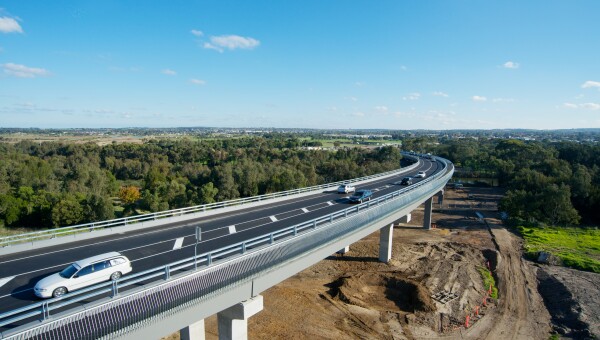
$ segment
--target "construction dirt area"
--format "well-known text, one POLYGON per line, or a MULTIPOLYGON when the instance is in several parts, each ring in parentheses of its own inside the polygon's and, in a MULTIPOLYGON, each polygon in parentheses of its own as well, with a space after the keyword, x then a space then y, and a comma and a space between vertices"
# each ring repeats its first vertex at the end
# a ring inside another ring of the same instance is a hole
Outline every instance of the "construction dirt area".
MULTIPOLYGON (((600 337, 600 275, 553 266, 539 265, 523 259, 521 239, 503 227, 498 217, 497 204, 503 192, 493 188, 446 189, 443 205, 434 204, 433 221, 437 228, 427 231, 422 228, 423 208, 413 211, 411 222, 395 225, 392 259, 388 264, 378 262, 379 232, 349 246, 351 251, 343 255, 335 254, 264 292, 264 310, 249 319, 249 339, 549 339, 553 333, 565 338, 592 339, 600 337), (497 283, 498 299, 490 297, 490 287, 484 284, 483 274, 491 273, 497 283), (485 219, 478 218, 476 212, 480 213, 485 219)), ((218 339, 216 315, 205 319, 206 339, 218 339)), ((180 338, 177 333, 166 339, 180 338)))

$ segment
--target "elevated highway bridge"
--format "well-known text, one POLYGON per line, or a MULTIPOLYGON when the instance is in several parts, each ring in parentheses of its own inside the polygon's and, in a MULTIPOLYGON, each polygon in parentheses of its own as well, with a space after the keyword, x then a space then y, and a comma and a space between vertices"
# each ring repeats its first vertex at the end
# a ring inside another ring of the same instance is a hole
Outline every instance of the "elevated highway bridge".
POLYGON ((181 329, 183 338, 203 338, 203 319, 214 314, 218 314, 220 338, 244 338, 247 319, 263 308, 260 293, 337 251, 346 250, 347 246, 380 229, 380 261, 387 262, 391 257, 392 223, 407 215, 418 206, 425 203, 425 229, 430 228, 433 197, 441 194, 454 169, 450 161, 436 157, 404 156, 415 160, 412 165, 387 173, 351 181, 359 189, 371 189, 374 193, 371 200, 360 204, 350 204, 347 196, 334 191, 341 182, 310 188, 215 204, 59 229, 52 232, 35 233, 0 239, 0 339, 159 338, 181 329), (40 279, 62 269, 74 261, 110 251, 119 251, 131 260, 134 271, 115 282, 108 282, 69 293, 60 298, 41 300, 34 296, 32 288, 40 279), (416 179, 410 187, 397 184, 402 177, 413 176, 420 171, 426 172, 426 178, 416 179), (201 227, 201 240, 196 242, 195 227, 201 227))

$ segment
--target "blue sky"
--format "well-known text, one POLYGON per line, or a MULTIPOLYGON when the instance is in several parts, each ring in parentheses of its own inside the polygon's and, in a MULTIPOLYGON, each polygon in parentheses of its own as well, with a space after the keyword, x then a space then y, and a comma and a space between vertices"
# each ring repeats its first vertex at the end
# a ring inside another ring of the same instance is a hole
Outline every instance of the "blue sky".
POLYGON ((0 126, 54 128, 87 127, 166 127, 189 126, 309 128, 461 129, 526 128, 542 129, 600 127, 600 1, 369 1, 272 1, 130 1, 126 0, 78 1, 4 0, 0 2, 0 126))

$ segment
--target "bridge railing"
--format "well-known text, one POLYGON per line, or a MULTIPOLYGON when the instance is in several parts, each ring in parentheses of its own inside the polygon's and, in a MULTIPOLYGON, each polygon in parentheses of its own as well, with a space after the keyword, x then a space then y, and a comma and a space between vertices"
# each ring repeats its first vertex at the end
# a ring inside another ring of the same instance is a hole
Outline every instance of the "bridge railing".
MULTIPOLYGON (((100 229, 126 226, 137 223, 202 212, 234 206, 236 206, 304 193, 325 189, 351 182, 356 182, 379 178, 414 169, 419 164, 415 163, 407 167, 373 175, 347 180, 335 182, 314 186, 267 194, 231 200, 164 211, 103 221, 80 224, 76 225, 14 235, 0 237, 0 247, 4 247, 15 244, 27 242, 31 242, 84 232, 89 232, 100 229)), ((405 158, 414 156, 404 153, 405 158)))
MULTIPOLYGON (((56 313, 63 310, 67 307, 74 308, 93 298, 111 298, 110 301, 133 301, 124 290, 132 289, 132 293, 138 297, 140 293, 133 290, 141 285, 163 281, 167 283, 173 281, 173 276, 186 275, 201 275, 213 285, 210 291, 231 283, 229 279, 224 282, 215 282, 220 276, 210 277, 200 274, 211 272, 222 264, 260 251, 272 246, 285 243, 291 240, 300 239, 305 235, 327 227, 333 223, 343 219, 348 219, 379 207, 386 202, 404 197, 404 199, 396 202, 401 204, 414 199, 414 193, 421 193, 420 188, 426 188, 439 181, 448 181, 452 175, 453 166, 440 159, 446 166, 445 170, 421 181, 413 185, 337 212, 291 226, 280 230, 250 239, 189 258, 141 272, 124 276, 117 281, 98 284, 90 287, 67 294, 60 298, 53 298, 0 314, 0 327, 15 325, 20 321, 36 317, 41 321, 53 322, 49 318, 56 313)), ((45 326, 43 331, 48 331, 50 326, 45 326)), ((256 271, 262 268, 252 268, 256 271)))

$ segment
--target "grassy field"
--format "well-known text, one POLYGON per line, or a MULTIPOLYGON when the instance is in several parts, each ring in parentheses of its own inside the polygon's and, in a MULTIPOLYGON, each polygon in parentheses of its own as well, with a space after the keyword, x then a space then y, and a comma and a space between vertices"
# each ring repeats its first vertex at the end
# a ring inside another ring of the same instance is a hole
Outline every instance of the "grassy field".
POLYGON ((544 228, 524 227, 518 227, 519 231, 524 238, 526 242, 525 246, 527 255, 531 257, 536 257, 539 251, 546 251, 556 256, 562 260, 564 265, 572 268, 599 273, 600 273, 600 230, 589 228, 571 228, 549 227, 544 228))

